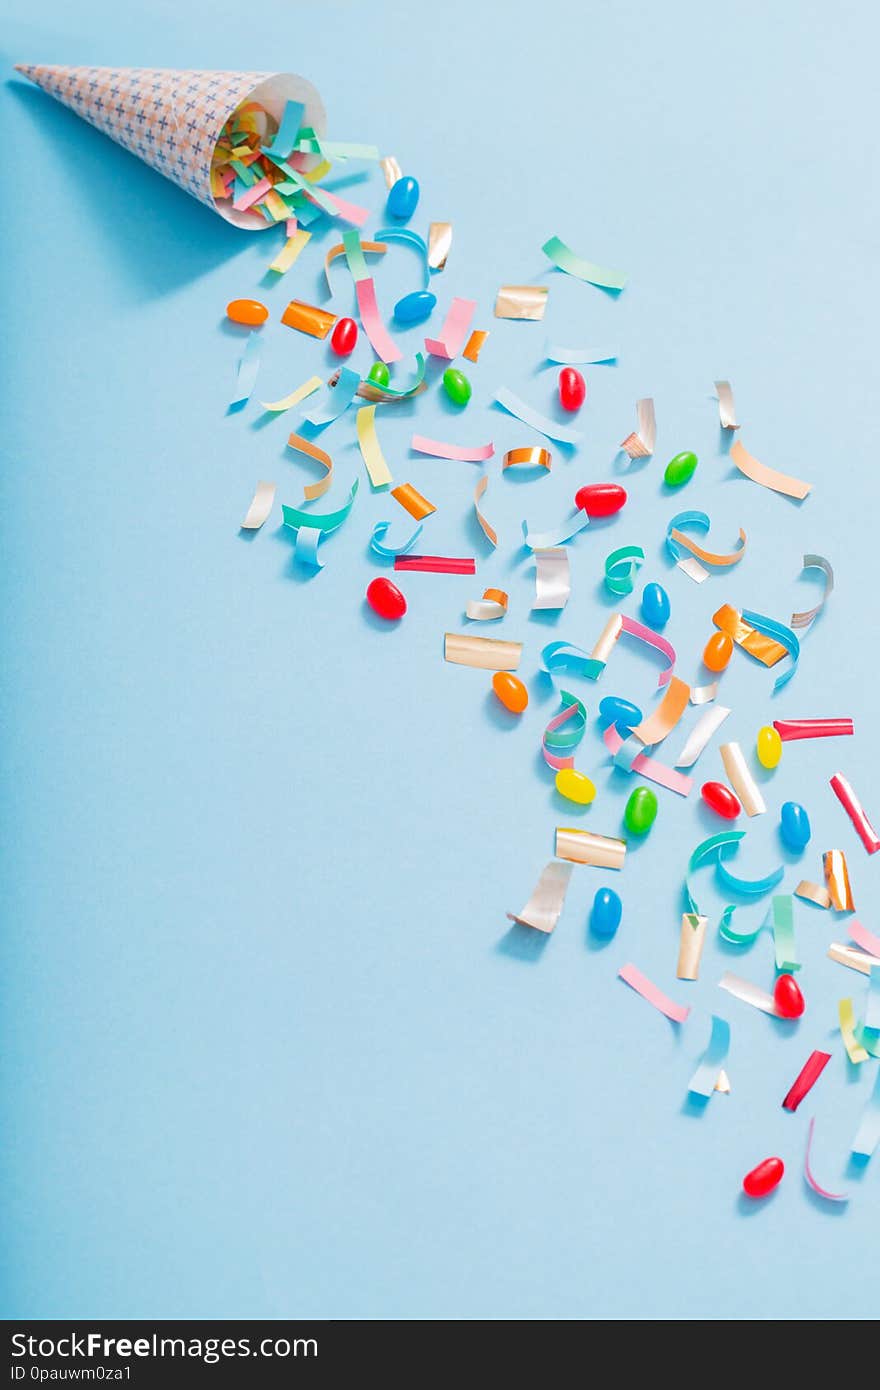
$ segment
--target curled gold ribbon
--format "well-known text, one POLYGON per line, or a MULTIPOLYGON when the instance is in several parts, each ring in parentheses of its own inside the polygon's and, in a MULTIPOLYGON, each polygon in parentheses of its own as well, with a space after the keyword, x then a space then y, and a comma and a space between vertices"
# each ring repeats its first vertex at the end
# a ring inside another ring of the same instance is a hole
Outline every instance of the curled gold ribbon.
POLYGON ((453 230, 451 222, 433 222, 429 224, 428 243, 428 264, 431 269, 442 272, 446 264, 452 241, 453 230))
POLYGON ((320 339, 324 339, 336 321, 337 316, 319 308, 297 300, 292 300, 282 315, 283 324, 320 339))
POLYGON ((542 446, 516 448, 506 452, 503 459, 502 470, 515 466, 538 467, 543 467, 549 471, 551 467, 552 453, 542 446))

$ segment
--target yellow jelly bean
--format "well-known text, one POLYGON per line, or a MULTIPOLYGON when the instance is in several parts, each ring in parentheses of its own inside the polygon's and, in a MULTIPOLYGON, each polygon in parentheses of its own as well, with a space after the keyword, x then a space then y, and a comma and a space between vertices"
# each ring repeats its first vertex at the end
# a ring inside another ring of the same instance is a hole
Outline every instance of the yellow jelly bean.
POLYGON ((764 726, 759 731, 757 737, 757 757, 762 766, 768 769, 775 769, 781 760, 782 752, 782 740, 777 730, 770 726, 764 726))
POLYGON ((585 805, 592 803, 596 795, 596 788, 594 784, 586 775, 570 768, 565 768, 557 771, 555 781, 556 789, 563 797, 574 802, 585 805))

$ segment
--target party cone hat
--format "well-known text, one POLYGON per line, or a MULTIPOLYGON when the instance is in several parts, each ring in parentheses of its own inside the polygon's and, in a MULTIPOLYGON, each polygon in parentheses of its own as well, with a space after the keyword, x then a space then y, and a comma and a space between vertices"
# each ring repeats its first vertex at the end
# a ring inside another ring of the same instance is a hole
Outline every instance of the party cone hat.
POLYGON ((280 122, 287 101, 302 102, 304 109, 303 124, 311 126, 320 135, 325 132, 326 116, 321 98, 310 82, 293 74, 240 71, 197 71, 166 69, 17 65, 17 70, 99 130, 235 225, 255 229, 268 225, 262 218, 217 205, 211 189, 211 160, 219 136, 229 116, 246 100, 258 101, 280 122))

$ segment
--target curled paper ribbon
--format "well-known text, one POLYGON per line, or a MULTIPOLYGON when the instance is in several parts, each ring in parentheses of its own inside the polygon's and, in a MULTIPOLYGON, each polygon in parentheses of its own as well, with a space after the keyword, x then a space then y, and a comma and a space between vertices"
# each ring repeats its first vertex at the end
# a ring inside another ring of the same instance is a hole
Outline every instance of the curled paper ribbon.
POLYGON ((489 621, 502 619, 506 614, 508 607, 508 596, 505 591, 493 588, 487 588, 484 592, 481 600, 469 600, 466 606, 466 617, 473 621, 489 621))
POLYGON ((357 409, 356 428, 359 447, 368 474, 371 487, 375 489, 388 486, 393 480, 392 475, 386 461, 379 442, 375 424, 376 405, 369 405, 357 409))
POLYGON ((321 377, 313 376, 284 398, 274 402, 261 402, 262 407, 265 411, 279 413, 287 410, 322 387, 324 383, 321 377))
POLYGON ((714 383, 719 405, 720 424, 723 429, 735 431, 741 427, 736 421, 736 413, 732 389, 729 381, 723 380, 714 383))
POLYGON ((743 475, 768 489, 772 490, 797 500, 803 500, 810 492, 812 484, 777 471, 766 466, 749 454, 738 439, 731 447, 730 458, 737 468, 743 475))
POLYGON ((311 233, 301 228, 294 231, 287 239, 281 250, 270 264, 267 270, 280 274, 285 274, 296 261, 307 243, 311 238, 311 233))
POLYGON ((561 524, 556 530, 539 533, 530 532, 527 521, 522 521, 522 527, 525 547, 533 551, 546 550, 561 546, 579 534, 589 526, 590 522, 586 512, 578 509, 569 520, 561 524))
POLYGON ((625 596, 632 592, 634 585, 634 577, 646 557, 644 551, 640 546, 631 545, 618 548, 607 557, 605 563, 605 585, 610 592, 618 596, 625 596))
POLYGON ((782 1017, 773 996, 767 993, 748 981, 730 972, 725 972, 719 983, 719 987, 740 1000, 761 1011, 776 1017, 782 1017))
POLYGON ((603 740, 607 748, 614 758, 617 765, 630 772, 634 772, 656 784, 683 796, 688 796, 693 785, 692 779, 661 763, 639 750, 641 746, 635 738, 623 739, 614 725, 610 725, 603 731, 603 740), (626 752, 622 763, 617 762, 618 757, 625 748, 626 752))
POLYGON ((379 230, 376 235, 380 243, 396 240, 413 248, 422 263, 424 283, 424 288, 427 289, 430 283, 429 254, 427 245, 421 236, 408 228, 393 228, 379 230))
POLYGON ((478 523, 487 539, 493 547, 497 547, 498 539, 497 534, 484 515, 481 510, 479 504, 488 487, 489 481, 488 475, 484 475, 478 480, 474 492, 474 510, 478 523))
POLYGON ((773 936, 776 970, 780 973, 793 973, 800 969, 795 940, 793 918, 793 899, 791 895, 778 895, 773 897, 765 925, 769 924, 773 936))
POLYGON ((880 959, 880 937, 871 932, 856 920, 848 922, 847 927, 850 937, 866 952, 880 959))
POLYGON ((840 1032, 849 1061, 854 1065, 859 1065, 868 1060, 868 1053, 858 1040, 856 1033, 856 1022, 852 998, 847 998, 839 1001, 838 1006, 838 1015, 840 1032))
POLYGON ((811 902, 822 909, 830 908, 830 896, 826 889, 808 880, 803 880, 798 883, 793 895, 803 900, 811 902))
POLYGON ((561 709, 549 722, 542 737, 542 750, 545 762, 555 771, 574 767, 574 757, 571 751, 579 745, 583 737, 587 720, 586 708, 577 697, 565 691, 560 691, 561 709))
POLYGON ((683 526, 693 526, 708 533, 711 525, 710 517, 704 512, 693 510, 682 512, 673 517, 667 527, 666 548, 677 564, 684 558, 682 552, 685 551, 698 560, 717 568, 728 567, 739 562, 745 553, 747 541, 745 532, 739 527, 740 546, 735 550, 726 554, 719 554, 705 550, 690 539, 679 528, 683 526))
POLYGON ((240 529, 247 530, 259 530, 270 515, 276 492, 276 485, 272 482, 259 481, 256 490, 245 517, 240 524, 240 529))
POLYGON ((823 866, 827 886, 833 908, 838 911, 853 911, 854 907, 846 859, 842 850, 832 850, 823 853, 823 866))
POLYGON ((851 718, 839 718, 841 719, 773 720, 773 726, 778 733, 782 742, 822 737, 850 736, 854 734, 854 724, 851 718))
POLYGON ((321 339, 325 338, 336 321, 336 315, 300 300, 292 300, 282 314, 281 322, 286 325, 308 335, 321 339))
POLYGON ((680 720, 688 704, 690 691, 686 683, 676 677, 672 677, 661 702, 656 710, 632 729, 632 734, 647 746, 653 746, 663 741, 680 720))
POLYGON ((514 467, 543 467, 547 472, 551 469, 552 456, 549 450, 543 447, 522 447, 507 451, 504 455, 502 463, 502 470, 514 467))
POLYGON ((719 682, 715 681, 705 686, 691 688, 690 703, 695 706, 702 706, 715 700, 719 689, 719 682))
POLYGON ((875 1078, 873 1090, 863 1113, 857 1133, 852 1144, 852 1153, 858 1157, 869 1159, 880 1141, 880 1068, 878 1068, 875 1078))
POLYGON ((818 1183, 813 1174, 811 1167, 811 1152, 814 1134, 815 1117, 811 1117, 808 1128, 808 1132, 804 1162, 804 1177, 811 1190, 824 1199, 834 1202, 845 1202, 849 1200, 848 1193, 833 1193, 827 1190, 818 1183))
POLYGON ((682 918, 680 936, 680 947, 676 974, 679 979, 692 981, 698 979, 701 959, 708 921, 707 917, 683 913, 682 918))
POLYGON ((548 291, 546 286, 533 286, 503 285, 498 289, 494 309, 495 317, 501 319, 528 320, 541 320, 544 316, 548 291))
POLYGON ((400 164, 394 155, 380 158, 379 163, 385 182, 386 188, 390 191, 394 184, 403 176, 400 164))
POLYGON ((476 571, 475 560, 471 557, 456 557, 402 554, 395 557, 394 568, 400 571, 414 571, 430 573, 473 575, 476 571))
POLYGON ((346 411, 354 398, 360 381, 359 374, 348 368, 342 368, 335 386, 325 386, 318 401, 303 413, 303 418, 314 427, 323 428, 337 419, 346 411))
POLYGON ((760 791, 747 765, 739 743, 731 742, 720 746, 720 754, 726 773, 748 816, 752 817, 766 812, 766 806, 760 791))
MULTIPOLYGON (((694 764, 705 749, 710 739, 730 713, 730 709, 715 704, 711 709, 706 709, 700 717, 675 762, 675 766, 687 768, 694 764)), ((691 691, 691 701, 695 692, 691 691)))
POLYGON ((481 446, 460 446, 428 438, 414 433, 409 446, 413 451, 431 456, 465 462, 482 462, 494 455, 494 446, 491 442, 481 446))
POLYGON ((482 349, 489 335, 488 331, 475 330, 471 332, 466 345, 463 350, 462 356, 472 362, 477 363, 482 349))
POLYGON ((437 339, 425 339, 425 346, 428 353, 450 360, 454 359, 459 353, 467 335, 476 307, 475 301, 454 297, 437 339))
POLYGON ((573 867, 570 863, 565 863, 555 860, 549 862, 543 870, 528 902, 518 914, 507 913, 510 920, 548 934, 553 931, 561 914, 573 867))
POLYGON ((436 507, 430 502, 410 483, 404 483, 392 489, 390 494, 415 520, 420 521, 436 511, 436 507))
POLYGON ((783 647, 791 658, 792 663, 776 680, 773 688, 775 693, 784 687, 795 673, 799 661, 800 647, 798 639, 790 628, 760 614, 744 609, 742 613, 742 619, 759 634, 763 634, 783 647))
POLYGON ((617 612, 610 617, 598 639, 591 654, 592 660, 600 666, 599 675, 607 662, 613 649, 622 634, 628 634, 659 652, 668 661, 668 667, 660 672, 657 685, 661 688, 670 682, 676 659, 675 649, 665 638, 642 624, 617 612))
POLYGON ((557 827, 555 853, 558 858, 590 866, 618 870, 623 868, 626 851, 626 841, 575 828, 557 827))
POLYGON ((431 270, 437 272, 442 271, 445 267, 451 247, 453 232, 453 227, 451 222, 433 222, 429 224, 428 243, 428 265, 431 270))
POLYGON ((445 636, 444 657, 447 662, 496 671, 513 671, 518 667, 522 651, 522 643, 457 634, 447 632, 445 636))
POLYGON ((782 1107, 792 1112, 796 1111, 799 1105, 815 1084, 827 1064, 831 1059, 831 1054, 825 1052, 814 1050, 804 1065, 782 1103, 782 1107))
POLYGON ((823 594, 819 603, 811 609, 801 612, 795 612, 791 615, 790 628, 800 630, 809 628, 821 611, 833 591, 834 585, 834 574, 831 565, 824 557, 813 554, 804 554, 802 572, 812 569, 819 569, 825 574, 825 584, 823 594))
POLYGON ((878 963, 872 955, 838 943, 832 943, 826 954, 828 958, 847 967, 866 975, 871 976, 873 967, 878 963))
POLYGON ((877 833, 847 779, 841 773, 835 773, 830 780, 830 786, 847 813, 868 854, 873 854, 880 850, 880 838, 877 833))
POLYGON ((359 312, 365 332, 377 356, 388 365, 401 359, 402 354, 387 331, 380 316, 376 297, 374 282, 371 278, 356 280, 356 294, 359 312))
POLYGON ((730 1034, 730 1025, 726 1020, 712 1013, 710 1040, 688 1085, 689 1094, 707 1099, 711 1098, 723 1064, 729 1052, 730 1034))
POLYGON ((532 610, 562 610, 566 605, 571 593, 570 569, 568 552, 562 547, 534 551, 536 570, 536 592, 532 610))
POLYGON ((597 351, 586 348, 574 348, 553 344, 548 341, 545 347, 545 357, 549 362, 568 365, 586 365, 617 362, 616 352, 597 351))
POLYGON ((370 544, 373 551, 383 559, 394 559, 412 549, 422 533, 423 527, 420 522, 410 536, 402 545, 395 547, 386 546, 382 543, 384 538, 391 526, 391 522, 381 521, 374 525, 370 544))
POLYGON ((599 287, 617 291, 623 290, 628 277, 622 272, 600 266, 586 260, 574 253, 568 245, 557 236, 553 236, 540 248, 558 269, 574 277, 599 287))
MULTIPOLYGON (((685 897, 689 914, 695 918, 702 915, 693 894, 690 883, 691 875, 703 865, 713 862, 717 865, 723 852, 734 852, 745 835, 745 831, 726 831, 707 838, 692 851, 687 867, 684 888, 685 897)), ((719 921, 719 931, 723 938, 737 945, 749 944, 760 932, 762 925, 751 933, 739 934, 730 926, 736 907, 730 903, 723 909, 719 921)))
POLYGON ((597 661, 580 648, 563 641, 556 641, 545 646, 542 651, 542 666, 545 673, 552 678, 555 673, 563 671, 579 675, 588 679, 597 679, 604 668, 604 663, 597 661))
MULTIPOLYGON (((416 370, 412 382, 406 388, 396 389, 389 385, 381 388, 368 380, 361 380, 356 393, 358 397, 374 403, 397 403, 408 399, 426 390, 425 375, 425 359, 422 353, 415 353, 416 370)), ((344 369, 340 368, 332 374, 328 381, 328 385, 333 386, 337 383, 344 369)))
POLYGON ((229 405, 229 409, 236 409, 246 404, 249 399, 255 385, 260 365, 261 346, 258 334, 254 331, 249 334, 242 355, 237 364, 235 387, 229 405))
POLYGON ((320 464, 325 470, 325 474, 318 482, 305 486, 303 490, 304 501, 312 501, 323 495, 328 491, 332 481, 333 471, 333 462, 331 456, 310 441, 295 433, 291 433, 287 442, 287 446, 295 451, 303 454, 320 464))
POLYGON ((495 393, 495 400, 501 407, 520 420, 539 432, 560 443, 571 445, 578 445, 583 439, 581 431, 559 424, 531 407, 507 387, 502 387, 495 393))
POLYGON ((713 616, 712 620, 717 628, 731 637, 732 641, 764 665, 772 667, 786 656, 788 650, 785 646, 758 632, 743 620, 743 615, 730 605, 723 605, 713 616))
POLYGON ((358 480, 354 479, 347 502, 339 509, 331 513, 321 514, 312 513, 282 505, 284 525, 297 531, 296 545, 294 554, 297 561, 315 568, 322 568, 323 564, 318 555, 318 545, 322 538, 342 525, 347 518, 354 504, 358 489, 358 480))
POLYGON ((626 437, 619 446, 632 459, 652 456, 656 440, 656 424, 653 398, 644 398, 637 401, 637 430, 626 437))
POLYGON ((618 969, 618 976, 637 993, 656 1009, 675 1023, 683 1023, 689 1015, 691 1007, 678 1005, 660 990, 631 962, 618 969))
POLYGON ((716 873, 719 881, 731 890, 745 896, 762 896, 772 891, 781 881, 784 875, 784 869, 781 865, 760 879, 745 879, 733 874, 727 869, 725 861, 725 851, 722 849, 718 856, 716 864, 716 873))

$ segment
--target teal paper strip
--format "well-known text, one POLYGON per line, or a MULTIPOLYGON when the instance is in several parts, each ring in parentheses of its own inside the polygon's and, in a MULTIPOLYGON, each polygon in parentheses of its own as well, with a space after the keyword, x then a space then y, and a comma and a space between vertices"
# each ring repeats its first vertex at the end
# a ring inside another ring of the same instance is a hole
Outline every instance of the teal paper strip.
POLYGON ((356 228, 351 228, 344 231, 342 239, 345 250, 345 255, 349 270, 355 283, 370 278, 370 272, 365 260, 359 233, 356 228))
POLYGON ((353 483, 347 501, 343 507, 332 513, 318 514, 282 505, 283 524, 293 529, 303 528, 314 529, 326 534, 336 529, 344 523, 351 510, 358 491, 358 478, 353 483))
POLYGON ((619 548, 610 554, 605 561, 605 584, 609 591, 618 596, 628 595, 634 589, 634 576, 645 559, 645 551, 639 546, 632 545, 619 548))
POLYGON ((800 962, 798 958, 794 933, 793 916, 793 899, 791 895, 779 895, 773 897, 765 924, 771 926, 774 943, 776 968, 778 972, 793 973, 800 969, 800 962))
POLYGON ((348 408, 355 397, 360 383, 360 375, 347 367, 342 367, 336 385, 332 388, 325 384, 321 393, 314 398, 315 402, 309 410, 304 411, 303 418, 314 427, 323 428, 341 416, 348 408))
POLYGON ((792 659, 792 664, 776 680, 773 688, 775 693, 782 689, 795 673, 799 661, 800 647, 799 641, 794 632, 787 626, 758 613, 743 609, 742 618, 759 632, 772 638, 785 647, 792 659))
POLYGON ((866 1160, 870 1158, 880 1141, 880 1068, 878 1068, 875 1078, 873 1090, 864 1110, 857 1133, 852 1144, 852 1153, 866 1160))
POLYGON ((542 247, 543 253, 561 270, 579 279, 599 287, 619 291, 623 289, 628 278, 625 273, 595 264, 580 257, 563 241, 557 236, 552 236, 542 247))
POLYGON ((542 651, 542 665, 546 674, 552 676, 556 672, 564 671, 582 676, 593 680, 598 679, 605 667, 605 663, 596 660, 580 648, 563 641, 557 641, 545 646, 542 651))
POLYGON ((376 232, 374 240, 381 243, 395 240, 409 246, 416 251, 423 263, 424 288, 429 288, 431 281, 430 268, 428 262, 428 247, 423 238, 413 231, 407 228, 387 228, 376 232))
POLYGON ((272 155, 277 159, 286 160, 297 146, 297 142, 304 114, 304 104, 294 100, 287 100, 278 131, 270 142, 262 145, 263 152, 268 154, 271 150, 272 155))
POLYGON ((370 544, 373 551, 382 558, 392 559, 396 556, 409 552, 417 542, 423 530, 423 523, 418 523, 415 529, 406 542, 399 546, 385 546, 382 541, 393 523, 387 521, 380 521, 374 525, 370 544))
POLYGON ((730 1025, 725 1019, 713 1014, 709 1043, 689 1083, 688 1089, 690 1094, 710 1099, 714 1091, 719 1072, 729 1052, 730 1034, 730 1025))

